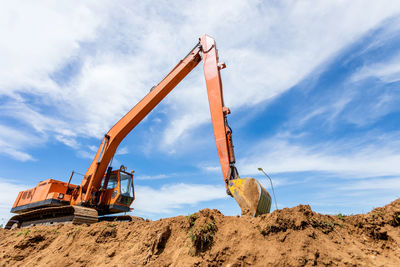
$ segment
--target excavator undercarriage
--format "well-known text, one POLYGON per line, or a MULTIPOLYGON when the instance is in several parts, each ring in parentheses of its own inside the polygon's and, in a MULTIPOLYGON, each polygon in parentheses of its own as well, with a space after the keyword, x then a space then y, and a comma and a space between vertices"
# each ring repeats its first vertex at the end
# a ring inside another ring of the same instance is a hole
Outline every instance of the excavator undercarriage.
POLYGON ((13 216, 5 226, 5 229, 11 229, 18 228, 41 225, 53 225, 61 223, 84 224, 91 224, 103 221, 114 222, 142 220, 142 218, 134 216, 128 215, 100 216, 99 217, 96 209, 79 206, 65 206, 61 207, 51 207, 34 210, 13 216))
POLYGON ((69 222, 75 224, 90 224, 98 222, 98 213, 95 209, 78 206, 62 206, 60 207, 53 207, 43 208, 26 212, 18 215, 13 216, 8 222, 5 227, 5 229, 8 229, 46 224, 67 223, 69 222))

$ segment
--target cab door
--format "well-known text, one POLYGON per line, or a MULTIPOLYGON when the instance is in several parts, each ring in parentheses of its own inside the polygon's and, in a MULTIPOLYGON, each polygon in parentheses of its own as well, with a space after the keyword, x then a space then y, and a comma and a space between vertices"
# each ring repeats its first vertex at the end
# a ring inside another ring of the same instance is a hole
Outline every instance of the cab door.
POLYGON ((105 189, 104 196, 102 201, 102 205, 106 207, 108 207, 108 206, 116 201, 119 195, 118 193, 119 191, 119 178, 118 171, 112 171, 109 178, 107 185, 105 189))

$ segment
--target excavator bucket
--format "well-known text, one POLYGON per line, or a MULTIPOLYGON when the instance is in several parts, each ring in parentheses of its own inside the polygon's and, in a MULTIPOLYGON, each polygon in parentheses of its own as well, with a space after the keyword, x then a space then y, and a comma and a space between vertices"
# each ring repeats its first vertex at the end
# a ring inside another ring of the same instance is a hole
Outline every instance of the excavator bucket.
POLYGON ((254 217, 270 212, 271 204, 271 197, 267 191, 256 179, 252 178, 237 178, 229 181, 229 189, 231 193, 240 207, 243 215, 248 214, 254 217))

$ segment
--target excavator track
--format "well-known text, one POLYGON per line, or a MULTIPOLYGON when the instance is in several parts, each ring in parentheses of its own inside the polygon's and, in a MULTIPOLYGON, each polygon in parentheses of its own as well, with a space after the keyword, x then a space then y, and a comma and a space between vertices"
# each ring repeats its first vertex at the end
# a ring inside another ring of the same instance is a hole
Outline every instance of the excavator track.
POLYGON ((8 222, 5 227, 5 229, 9 229, 39 225, 48 225, 60 223, 86 224, 90 224, 98 222, 98 213, 95 209, 79 206, 64 206, 60 207, 51 207, 39 209, 27 212, 13 216, 8 222))

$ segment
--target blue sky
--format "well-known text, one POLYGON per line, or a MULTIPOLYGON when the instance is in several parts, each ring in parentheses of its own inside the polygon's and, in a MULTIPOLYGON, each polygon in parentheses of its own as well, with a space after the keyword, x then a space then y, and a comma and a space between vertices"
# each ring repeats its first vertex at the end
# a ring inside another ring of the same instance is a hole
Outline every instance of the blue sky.
MULTIPOLYGON (((400 5, 397 1, 301 1, 217 1, 161 1, 156 5, 127 1, 78 2, 64 1, 34 3, 11 1, 0 12, 0 102, 0 218, 7 218, 18 191, 35 186, 41 180, 52 178, 66 181, 72 170, 85 174, 104 133, 170 71, 175 64, 188 53, 204 32, 216 38, 221 60, 228 64, 222 75, 225 103, 233 111, 228 120, 232 128, 238 169, 241 177, 256 177, 270 190, 266 178, 256 170, 261 166, 273 177, 279 208, 309 203, 314 210, 325 213, 360 213, 385 204, 399 197, 400 181, 400 104, 400 39, 399 35, 400 5)), ((136 171, 135 183, 136 195, 133 214, 153 219, 191 213, 203 208, 216 208, 229 216, 241 212, 234 200, 226 196, 211 126, 204 79, 201 64, 121 143, 113 164, 117 168, 122 164, 136 171)), ((75 176, 73 182, 80 184, 81 176, 75 176)))

